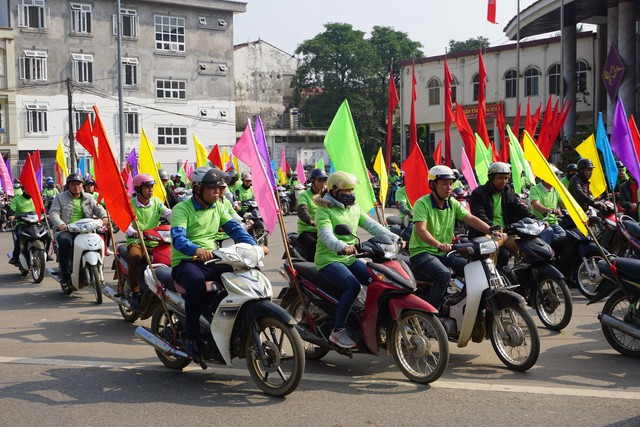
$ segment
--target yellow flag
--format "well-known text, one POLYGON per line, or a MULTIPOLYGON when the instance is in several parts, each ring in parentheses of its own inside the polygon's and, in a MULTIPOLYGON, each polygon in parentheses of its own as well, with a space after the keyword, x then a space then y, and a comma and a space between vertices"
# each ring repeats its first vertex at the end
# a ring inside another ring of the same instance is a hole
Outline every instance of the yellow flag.
POLYGON ((240 173, 237 157, 233 155, 230 157, 232 158, 232 162, 234 166, 236 173, 240 173))
POLYGON ((226 148, 223 148, 221 155, 221 163, 222 161, 223 168, 227 168, 227 164, 228 164, 230 160, 229 155, 227 152, 226 148))
POLYGON ((278 180, 280 185, 286 185, 288 181, 287 177, 286 172, 283 171, 282 168, 278 168, 277 171, 278 180))
POLYGON ((64 153, 62 139, 60 138, 58 147, 56 153, 56 160, 63 174, 63 179, 67 179, 66 178, 69 174, 64 153))
POLYGON ((207 156, 208 156, 208 152, 198 139, 194 132, 193 137, 196 154, 196 168, 206 166, 208 161, 207 156))
POLYGON ((578 146, 574 149, 579 153, 581 157, 591 159, 594 165, 593 174, 590 180, 590 185, 589 187, 594 197, 600 196, 606 189, 606 182, 602 166, 599 157, 595 142, 595 136, 592 134, 578 146))
POLYGON ((374 171, 378 174, 379 178, 380 190, 379 195, 379 199, 383 206, 385 205, 388 189, 388 180, 387 173, 384 160, 382 153, 382 148, 380 148, 375 159, 373 167, 374 171))
POLYGON ((577 227, 586 237, 588 234, 586 224, 588 220, 586 214, 566 188, 560 181, 550 167, 548 163, 526 130, 523 137, 524 156, 529 162, 536 176, 549 184, 558 191, 559 196, 577 227))
POLYGON ((155 179, 156 183, 153 189, 155 196, 164 201, 166 198, 166 191, 160 179, 157 166, 153 156, 154 147, 151 144, 143 128, 142 130, 140 141, 138 168, 138 173, 145 173, 150 175, 155 179))
POLYGON ((399 176, 401 175, 401 171, 397 164, 395 162, 393 163, 392 164, 392 168, 393 166, 396 171, 398 176, 399 176))

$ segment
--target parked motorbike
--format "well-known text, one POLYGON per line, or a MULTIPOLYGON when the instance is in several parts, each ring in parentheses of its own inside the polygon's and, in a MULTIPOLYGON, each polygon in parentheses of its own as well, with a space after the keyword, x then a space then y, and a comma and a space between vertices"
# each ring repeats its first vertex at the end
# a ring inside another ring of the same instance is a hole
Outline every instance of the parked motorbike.
MULTIPOLYGON (((46 259, 46 247, 49 240, 49 234, 47 228, 39 220, 37 214, 32 212, 17 215, 17 218, 22 224, 20 228, 19 243, 19 253, 17 266, 22 276, 26 276, 30 271, 33 280, 36 284, 41 283, 45 275, 46 259)), ((7 255, 12 258, 13 252, 7 255)))
POLYGON ((97 304, 102 304, 102 285, 104 284, 103 267, 103 262, 105 250, 104 241, 97 232, 99 229, 103 228, 102 221, 97 219, 85 218, 68 225, 68 231, 76 235, 74 240, 72 264, 71 283, 67 285, 61 282, 61 276, 58 269, 47 269, 48 273, 61 284, 63 292, 68 295, 75 291, 88 286, 92 287, 94 292, 97 304))
POLYGON ((288 215, 292 212, 291 207, 291 201, 288 190, 282 186, 277 187, 278 194, 280 201, 280 207, 284 216, 288 215))
POLYGON ((563 330, 569 323, 572 316, 573 307, 571 294, 564 280, 564 275, 552 265, 555 254, 552 248, 538 236, 546 227, 545 223, 528 217, 509 225, 509 234, 515 235, 519 237, 516 241, 522 257, 515 260, 513 267, 505 266, 500 269, 502 274, 515 291, 524 297, 528 305, 535 309, 538 316, 544 325, 551 330, 563 330))
MULTIPOLYGON (((220 284, 208 282, 214 295, 208 313, 200 317, 200 339, 204 346, 200 363, 202 369, 206 368, 205 361, 232 366, 232 358, 245 358, 251 377, 258 387, 267 394, 275 396, 284 396, 294 391, 301 379, 305 365, 303 344, 295 325, 295 321, 286 311, 270 301, 272 296, 272 287, 267 277, 258 269, 265 252, 259 247, 242 243, 215 250, 212 262, 232 266, 233 272, 222 273, 220 284)), ((152 315, 151 330, 141 326, 136 329, 136 335, 155 348, 156 355, 165 366, 180 370, 192 362, 186 353, 186 326, 184 288, 172 280, 170 267, 154 263, 155 273, 160 283, 156 283, 150 267, 145 270, 145 280, 150 290, 158 294, 167 304, 168 312, 161 308, 152 315)))
MULTIPOLYGON (((381 347, 392 354, 397 366, 406 377, 415 382, 428 383, 435 381, 443 374, 448 363, 449 353, 446 332, 436 316, 437 311, 430 304, 414 295, 416 288, 415 279, 406 263, 394 260, 399 249, 387 236, 378 236, 358 244, 358 258, 369 257, 373 260, 367 264, 373 280, 366 289, 366 297, 362 292, 349 314, 346 326, 357 345, 352 349, 342 348, 329 341, 335 320, 337 302, 342 290, 337 284, 325 281, 318 272, 314 263, 293 260, 293 267, 286 261, 281 272, 289 282, 289 287, 284 289, 280 295, 282 307, 286 307, 305 331, 300 334, 306 342, 305 353, 308 359, 320 359, 332 350, 352 358, 353 352, 378 355, 381 347), (304 301, 300 300, 296 287, 300 287, 304 301)), ((336 234, 348 235, 352 233, 351 227, 339 224, 335 229, 336 234)))
MULTIPOLYGON (((160 305, 160 301, 147 285, 144 279, 144 268, 141 268, 141 274, 139 280, 142 296, 139 309, 134 311, 131 306, 132 293, 130 287, 128 265, 128 250, 125 241, 117 244, 117 250, 112 269, 117 270, 114 274, 114 279, 118 279, 117 291, 106 285, 103 289, 103 294, 117 303, 122 316, 127 321, 132 323, 139 319, 143 320, 152 316, 155 311, 160 305)), ((143 231, 143 241, 157 242, 157 246, 147 248, 153 264, 171 266, 171 238, 169 225, 161 225, 155 228, 143 231)), ((143 266, 147 265, 143 259, 143 266)))
POLYGON ((640 313, 637 308, 640 300, 640 284, 637 283, 640 276, 640 260, 620 257, 611 259, 611 266, 604 260, 599 261, 598 265, 603 280, 599 283, 596 293, 587 305, 592 304, 608 297, 602 311, 598 316, 604 336, 611 347, 618 352, 624 355, 634 357, 640 357, 640 313))
POLYGON ((253 199, 240 202, 241 207, 241 211, 244 211, 243 218, 246 221, 251 220, 253 223, 247 230, 249 234, 253 237, 255 241, 264 245, 264 246, 268 246, 268 233, 257 205, 257 202, 253 199))

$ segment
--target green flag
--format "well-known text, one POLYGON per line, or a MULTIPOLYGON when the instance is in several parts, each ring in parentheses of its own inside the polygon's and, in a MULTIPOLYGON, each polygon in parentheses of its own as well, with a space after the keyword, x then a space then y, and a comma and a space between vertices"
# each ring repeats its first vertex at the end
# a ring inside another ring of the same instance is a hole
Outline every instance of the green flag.
POLYGON ((514 184, 514 189, 516 193, 520 193, 525 182, 531 183, 535 183, 535 176, 528 161, 524 157, 524 152, 517 138, 513 133, 509 125, 507 125, 506 128, 509 138, 510 161, 512 166, 512 177, 514 184), (523 171, 525 179, 523 182, 522 175, 523 171))
POLYGON ((190 183, 187 179, 186 173, 184 169, 184 167, 182 163, 180 163, 180 167, 179 168, 178 173, 181 177, 182 182, 186 183, 186 187, 188 188, 190 187, 190 183))
POLYGON ((322 156, 317 162, 315 168, 320 169, 324 171, 325 171, 325 168, 324 159, 322 156))
POLYGON ((344 171, 352 174, 356 176, 359 182, 355 189, 356 201, 363 211, 368 212, 375 206, 375 196, 364 160, 355 127, 347 100, 345 100, 338 110, 328 130, 324 140, 324 145, 327 151, 336 171, 344 171))
POLYGON ((491 149, 487 147, 479 135, 476 132, 475 136, 476 138, 475 161, 475 171, 478 178, 478 184, 483 185, 487 182, 488 178, 488 171, 489 165, 492 161, 491 149))

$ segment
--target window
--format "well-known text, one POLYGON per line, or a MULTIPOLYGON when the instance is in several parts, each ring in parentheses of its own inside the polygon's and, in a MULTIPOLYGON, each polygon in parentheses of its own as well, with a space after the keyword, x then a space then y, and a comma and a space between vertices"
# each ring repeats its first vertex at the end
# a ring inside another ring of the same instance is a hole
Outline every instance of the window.
POLYGON ((22 0, 21 4, 18 7, 18 20, 19 27, 26 28, 43 29, 47 26, 48 10, 45 6, 45 0, 22 0))
POLYGON ((47 81, 47 53, 42 51, 35 51, 25 50, 22 57, 19 58, 20 80, 39 81, 47 81))
POLYGON ((554 64, 549 68, 548 72, 548 76, 549 94, 552 95, 560 95, 561 83, 561 68, 559 64, 554 64))
POLYGON ((440 82, 435 78, 428 81, 428 105, 440 105, 440 82))
POLYGON ((27 133, 47 133, 47 106, 43 104, 26 104, 27 114, 27 133))
POLYGON ((539 96, 539 71, 535 68, 532 67, 525 70, 524 77, 525 92, 524 95, 525 97, 534 96, 539 96))
POLYGON ((156 80, 156 97, 159 99, 186 99, 186 81, 182 80, 162 80, 158 79, 160 80, 156 80))
POLYGON ((124 86, 134 87, 138 86, 138 58, 123 58, 122 61, 123 70, 122 71, 123 76, 124 86))
POLYGON ((587 91, 587 74, 589 67, 586 62, 581 60, 577 62, 576 67, 576 73, 577 73, 576 77, 577 87, 576 89, 578 93, 583 93, 587 91))
POLYGON ((158 127, 158 145, 187 145, 187 127, 158 127))
POLYGON ((73 116, 73 122, 74 130, 73 128, 74 133, 85 123, 88 118, 91 122, 93 124, 95 116, 94 110, 91 106, 87 106, 83 105, 84 106, 78 106, 74 107, 73 116))
POLYGON ((476 101, 478 100, 479 94, 479 74, 475 74, 473 77, 472 81, 473 85, 473 100, 476 101))
POLYGON ((137 109, 131 108, 127 108, 123 111, 124 115, 125 133, 128 134, 139 134, 139 113, 137 109))
POLYGON ((73 33, 90 34, 91 32, 91 5, 83 4, 77 4, 71 3, 71 30, 73 33))
POLYGON ((185 52, 185 18, 162 16, 155 16, 155 46, 156 50, 175 52, 185 52))
MULTIPOLYGON (((121 20, 120 24, 122 29, 122 37, 135 38, 138 36, 138 20, 137 11, 130 9, 121 9, 121 20)), ((117 36, 117 18, 115 14, 113 16, 113 34, 117 36)))
POLYGON ((76 82, 81 83, 92 83, 93 79, 93 55, 87 54, 72 54, 73 68, 73 77, 76 82))
POLYGON ((505 98, 513 98, 517 97, 517 72, 514 70, 510 70, 505 73, 504 77, 505 81, 505 98))
POLYGON ((453 76, 452 75, 452 79, 450 87, 451 87, 451 100, 452 104, 455 104, 457 100, 457 88, 459 84, 458 80, 453 76))

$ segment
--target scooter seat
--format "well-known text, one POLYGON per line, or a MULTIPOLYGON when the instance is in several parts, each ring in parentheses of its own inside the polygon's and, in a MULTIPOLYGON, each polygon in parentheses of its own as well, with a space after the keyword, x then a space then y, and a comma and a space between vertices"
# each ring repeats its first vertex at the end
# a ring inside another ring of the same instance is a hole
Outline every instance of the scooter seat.
POLYGON ((633 237, 640 240, 640 224, 634 221, 630 220, 626 220, 622 222, 624 226, 633 237))
POLYGON ((294 267, 301 276, 315 284, 327 292, 334 297, 337 298, 342 294, 343 290, 338 284, 331 283, 323 279, 316 267, 315 263, 309 262, 293 262, 294 267))
POLYGON ((119 244, 117 247, 118 256, 122 258, 123 259, 128 261, 128 249, 126 244, 119 244))
MULTIPOLYGON (((636 259, 618 257, 613 260, 613 265, 619 276, 623 280, 637 282, 640 275, 640 260, 636 259)), ((599 264, 600 269, 607 268, 606 262, 603 259, 599 264)))
POLYGON ((156 276, 160 282, 164 285, 166 289, 182 294, 186 293, 183 287, 176 283, 171 275, 171 267, 165 266, 161 266, 157 268, 156 267, 155 272, 156 276))

